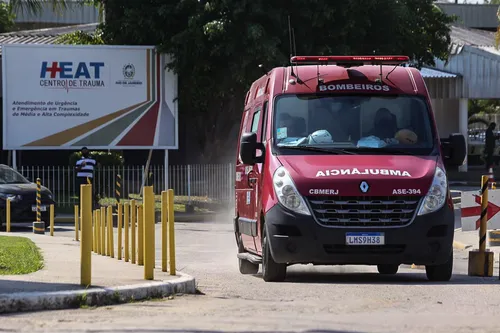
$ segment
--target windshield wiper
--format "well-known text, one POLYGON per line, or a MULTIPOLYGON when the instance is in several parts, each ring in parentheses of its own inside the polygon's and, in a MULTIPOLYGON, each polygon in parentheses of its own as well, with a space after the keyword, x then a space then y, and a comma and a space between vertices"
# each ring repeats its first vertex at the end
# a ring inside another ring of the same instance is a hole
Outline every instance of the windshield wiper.
POLYGON ((367 152, 372 152, 380 154, 386 154, 386 153, 402 155, 416 155, 415 153, 410 151, 396 148, 384 147, 378 148, 364 147, 360 147, 355 150, 367 152))
POLYGON ((279 148, 290 149, 301 150, 306 151, 310 151, 323 152, 331 154, 348 154, 357 155, 357 153, 350 151, 342 149, 334 148, 329 149, 311 146, 278 146, 279 148))

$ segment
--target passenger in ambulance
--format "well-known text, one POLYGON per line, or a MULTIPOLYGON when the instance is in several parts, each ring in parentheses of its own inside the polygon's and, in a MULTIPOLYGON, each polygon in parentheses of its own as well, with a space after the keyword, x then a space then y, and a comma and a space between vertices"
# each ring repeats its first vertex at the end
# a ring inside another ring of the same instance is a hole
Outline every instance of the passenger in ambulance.
POLYGON ((397 124, 397 120, 395 115, 390 112, 386 107, 378 109, 374 118, 374 124, 372 129, 367 136, 372 135, 377 137, 382 140, 394 138, 397 131, 398 131, 397 124))

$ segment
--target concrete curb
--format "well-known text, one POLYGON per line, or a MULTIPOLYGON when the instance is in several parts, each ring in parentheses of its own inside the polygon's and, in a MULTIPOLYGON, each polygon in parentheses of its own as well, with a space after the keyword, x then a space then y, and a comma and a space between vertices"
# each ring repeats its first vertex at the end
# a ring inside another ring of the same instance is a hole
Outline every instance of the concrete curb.
POLYGON ((453 241, 453 248, 461 250, 464 250, 472 247, 472 245, 468 245, 461 242, 455 241, 453 241))
POLYGON ((481 183, 477 181, 471 181, 473 182, 467 181, 451 181, 450 180, 449 185, 454 186, 467 186, 476 187, 480 188, 481 187, 481 183))
POLYGON ((171 281, 154 281, 142 284, 131 285, 105 288, 92 288, 84 290, 59 291, 55 292, 24 292, 8 294, 0 294, 0 314, 16 312, 48 310, 56 310, 74 308, 85 306, 99 306, 117 304, 133 301, 164 297, 180 293, 185 294, 196 294, 196 288, 195 278, 183 273, 177 272, 179 278, 171 281))

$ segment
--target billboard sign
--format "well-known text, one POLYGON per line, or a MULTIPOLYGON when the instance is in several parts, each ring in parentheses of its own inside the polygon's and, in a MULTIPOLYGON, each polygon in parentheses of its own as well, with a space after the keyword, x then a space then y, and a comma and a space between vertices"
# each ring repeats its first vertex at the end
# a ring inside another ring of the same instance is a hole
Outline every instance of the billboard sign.
POLYGON ((178 149, 177 75, 165 69, 167 56, 157 53, 154 47, 136 46, 48 45, 10 44, 2 46, 3 94, 3 148, 7 150, 33 150, 62 149, 75 150, 85 146, 92 149, 178 149))

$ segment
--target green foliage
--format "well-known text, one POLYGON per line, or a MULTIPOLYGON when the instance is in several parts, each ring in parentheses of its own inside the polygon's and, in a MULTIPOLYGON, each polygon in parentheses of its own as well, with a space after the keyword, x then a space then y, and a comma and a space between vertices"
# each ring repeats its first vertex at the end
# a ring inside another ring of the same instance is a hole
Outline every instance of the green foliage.
POLYGON ((160 0, 138 1, 106 0, 104 39, 109 44, 156 45, 160 51, 173 55, 174 59, 170 65, 179 75, 179 106, 182 116, 189 121, 189 146, 183 148, 189 151, 191 156, 201 156, 207 161, 213 161, 223 152, 234 150, 235 128, 237 132, 245 94, 251 83, 263 74, 258 65, 263 64, 264 68, 287 65, 290 56, 288 22, 289 14, 296 37, 297 53, 305 55, 348 54, 403 54, 411 56, 417 65, 433 65, 435 56, 443 60, 447 58, 450 39, 448 25, 455 19, 445 14, 429 0, 299 0, 279 1, 257 0, 252 1, 240 0, 160 0))
POLYGON ((56 44, 61 44, 84 45, 100 45, 105 44, 103 37, 103 31, 99 28, 93 33, 87 33, 80 30, 78 31, 62 35, 56 40, 56 44))
POLYGON ((10 5, 3 2, 0 2, 0 33, 3 33, 8 32, 13 28, 15 24, 14 22, 15 16, 12 12, 12 9, 10 5))
MULTIPOLYGON (((124 165, 124 159, 121 153, 112 151, 111 152, 103 151, 91 151, 90 156, 95 159, 97 163, 101 166, 120 166, 124 165)), ((81 152, 77 151, 70 155, 69 162, 69 166, 76 166, 76 161, 82 157, 81 152)))
POLYGON ((479 116, 485 114, 496 114, 500 113, 500 101, 498 100, 477 100, 470 99, 469 102, 468 109, 468 113, 469 117, 471 117, 477 115, 479 116))

